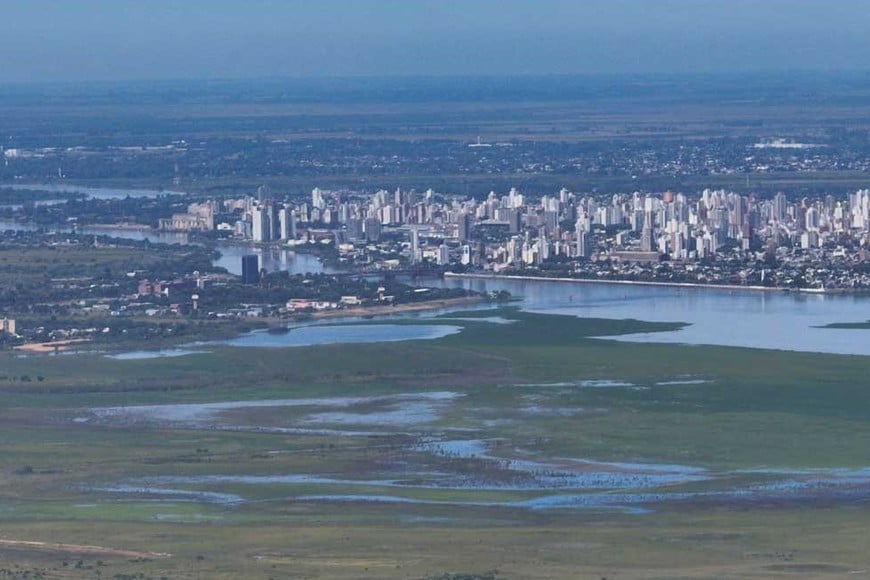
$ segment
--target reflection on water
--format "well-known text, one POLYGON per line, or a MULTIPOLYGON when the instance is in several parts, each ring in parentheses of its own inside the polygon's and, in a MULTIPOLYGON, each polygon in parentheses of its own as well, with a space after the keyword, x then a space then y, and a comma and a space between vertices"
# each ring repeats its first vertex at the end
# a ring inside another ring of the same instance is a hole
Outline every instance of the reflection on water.
MULTIPOLYGON (((216 249, 221 253, 221 257, 214 261, 214 265, 225 268, 231 273, 241 276, 241 256, 249 254, 257 254, 260 258, 260 267, 270 271, 288 271, 294 274, 317 273, 331 270, 325 268, 317 257, 309 254, 296 253, 285 248, 260 248, 218 243, 216 249)), ((35 190, 64 193, 82 193, 93 199, 120 199, 128 197, 150 198, 167 194, 183 195, 184 192, 164 190, 140 189, 98 188, 67 184, 49 184, 41 185, 14 184, 3 186, 19 190, 35 190)), ((134 229, 110 227, 103 228, 81 227, 74 230, 78 233, 89 235, 103 235, 138 241, 148 240, 155 243, 176 244, 189 244, 188 234, 181 232, 163 232, 147 229, 134 229)), ((0 220, 0 230, 33 231, 41 228, 32 224, 23 224, 8 220, 0 220)), ((72 232, 73 228, 53 227, 51 231, 72 232)), ((44 204, 64 200, 44 200, 36 203, 44 204)))
MULTIPOLYGON (((641 286, 484 279, 461 279, 451 278, 440 283, 448 287, 460 287, 483 292, 506 290, 515 296, 523 298, 522 306, 529 311, 615 319, 633 318, 648 321, 687 322, 690 326, 674 331, 623 336, 616 340, 676 343, 705 344, 848 354, 870 355, 870 342, 862 330, 814 328, 834 322, 856 322, 870 319, 870 298, 861 296, 815 295, 641 286)), ((319 259, 309 254, 298 254, 283 248, 258 248, 228 244, 217 244, 222 255, 214 264, 240 275, 242 255, 253 253, 259 255, 261 266, 269 271, 288 271, 292 273, 314 273, 326 271, 319 259)), ((16 185, 12 188, 65 192, 82 192, 94 198, 151 197, 170 191, 89 188, 69 185, 16 185)), ((146 239, 162 243, 189 243, 186 234, 118 228, 97 228, 81 227, 79 233, 112 236, 140 241, 146 239)), ((347 336, 350 342, 369 342, 379 333, 389 332, 381 327, 356 337, 347 336)), ((0 220, 0 229, 35 230, 35 226, 0 220)), ((253 343, 261 339, 268 343, 283 337, 269 334, 259 339, 244 338, 253 343)), ((299 338, 295 331, 286 335, 291 342, 299 338)), ((419 337, 390 338, 391 341, 419 337)), ((322 332, 311 328, 305 332, 322 332)))
POLYGON ((259 255, 260 267, 270 272, 285 271, 296 274, 330 272, 335 271, 324 266, 317 256, 310 254, 294 252, 285 248, 265 247, 267 248, 230 244, 218 244, 217 248, 222 256, 213 262, 215 266, 226 268, 230 272, 236 275, 241 275, 241 259, 243 255, 254 254, 259 255))
MULTIPOLYGON (((256 254, 260 259, 260 267, 272 272, 277 271, 287 271, 293 274, 316 273, 337 271, 325 267, 316 255, 294 252, 286 248, 269 247, 265 248, 231 243, 216 243, 215 248, 221 253, 220 257, 213 261, 214 266, 226 268, 232 274, 241 275, 241 259, 243 255, 256 254)), ((181 232, 166 232, 148 229, 139 229, 116 227, 93 227, 83 226, 75 229, 75 233, 88 235, 107 236, 137 241, 148 240, 153 243, 174 244, 190 244, 188 234, 181 232)), ((42 228, 33 224, 21 223, 10 220, 0 220, 0 231, 8 230, 21 231, 36 231, 42 228)), ((52 227, 49 231, 72 233, 74 228, 52 227)))

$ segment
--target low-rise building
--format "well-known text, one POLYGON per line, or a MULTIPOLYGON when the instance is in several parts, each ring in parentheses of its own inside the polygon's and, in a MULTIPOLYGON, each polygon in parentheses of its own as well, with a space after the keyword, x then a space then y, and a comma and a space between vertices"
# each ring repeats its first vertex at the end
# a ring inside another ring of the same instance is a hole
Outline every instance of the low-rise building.
POLYGON ((2 332, 11 335, 16 335, 16 320, 7 318, 3 317, 5 318, 0 319, 0 332, 2 332))

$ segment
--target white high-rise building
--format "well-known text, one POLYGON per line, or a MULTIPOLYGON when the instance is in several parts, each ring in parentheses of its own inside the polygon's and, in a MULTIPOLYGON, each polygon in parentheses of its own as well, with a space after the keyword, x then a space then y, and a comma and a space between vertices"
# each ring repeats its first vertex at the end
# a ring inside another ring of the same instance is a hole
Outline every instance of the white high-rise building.
POLYGON ((422 259, 422 254, 419 245, 419 231, 415 228, 410 231, 410 256, 412 263, 419 263, 422 259))
POLYGON ((312 207, 321 210, 325 209, 326 205, 322 192, 319 188, 314 188, 311 193, 312 201, 312 207))
POLYGON ((267 242, 271 241, 271 230, 269 216, 265 208, 261 206, 256 206, 251 210, 252 232, 252 239, 256 242, 267 242))
POLYGON ((463 265, 469 265, 471 262, 471 247, 468 245, 461 245, 461 252, 460 263, 463 265))
POLYGON ((449 262, 449 249, 446 244, 441 244, 438 249, 437 258, 437 265, 447 265, 449 262))
POLYGON ((820 226, 820 215, 819 211, 816 207, 812 206, 807 209, 805 216, 805 229, 808 231, 818 231, 820 226))

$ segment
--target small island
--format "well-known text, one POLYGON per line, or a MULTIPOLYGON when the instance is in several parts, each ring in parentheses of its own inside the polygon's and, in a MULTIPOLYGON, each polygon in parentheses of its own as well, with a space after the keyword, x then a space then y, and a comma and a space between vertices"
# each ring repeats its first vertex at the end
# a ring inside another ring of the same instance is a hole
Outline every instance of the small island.
POLYGON ((862 322, 845 322, 831 323, 826 325, 818 326, 815 328, 830 329, 870 329, 870 320, 862 322))

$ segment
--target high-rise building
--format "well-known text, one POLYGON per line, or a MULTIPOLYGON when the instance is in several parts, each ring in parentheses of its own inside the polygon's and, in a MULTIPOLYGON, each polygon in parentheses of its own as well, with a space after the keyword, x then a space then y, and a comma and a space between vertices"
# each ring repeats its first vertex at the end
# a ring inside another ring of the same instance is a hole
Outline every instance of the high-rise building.
POLYGON ((380 240, 381 232, 381 224, 380 220, 374 217, 370 217, 365 220, 364 225, 364 229, 366 240, 370 242, 377 242, 380 240))
POLYGON ((272 240, 272 219, 271 212, 267 210, 265 206, 256 206, 251 210, 252 232, 252 239, 257 242, 268 242, 272 240))
POLYGON ((785 220, 787 209, 787 199, 785 193, 779 192, 774 196, 773 205, 773 219, 778 222, 782 222, 785 220))
POLYGON ((461 246, 460 251, 460 263, 463 265, 467 265, 471 264, 472 260, 471 253, 471 247, 466 244, 461 246))
POLYGON ((449 262, 449 248, 445 244, 441 244, 438 249, 437 260, 437 265, 447 265, 449 262))
POLYGON ((260 279, 259 264, 259 260, 258 256, 254 254, 242 256, 242 280, 244 284, 258 284, 260 279))
POLYGON ((820 224, 820 214, 819 210, 815 207, 810 207, 806 210, 805 217, 805 229, 808 231, 818 231, 820 224))
POLYGON ((507 213, 507 219, 509 226, 509 234, 516 234, 520 232, 522 228, 522 211, 518 208, 510 208, 507 213))
POLYGON ((297 218, 296 209, 290 210, 289 227, 289 239, 295 240, 297 237, 297 218))
POLYGON ((644 217, 643 227, 641 231, 641 251, 648 252, 657 251, 655 236, 653 225, 652 212, 646 210, 644 217))
POLYGON ((281 226, 280 222, 278 206, 271 202, 268 203, 266 208, 269 225, 269 242, 280 238, 280 230, 281 226))
POLYGON ((817 232, 813 231, 805 231, 801 236, 800 240, 801 248, 804 249, 819 248, 819 236, 817 232))
POLYGON ((464 242, 470 240, 472 224, 471 217, 467 212, 461 212, 458 217, 458 238, 460 242, 464 242))
POLYGON ((591 254, 591 249, 589 246, 589 235, 585 228, 582 220, 578 220, 575 227, 576 245, 576 256, 582 258, 588 258, 591 254))
POLYGON ((554 210, 544 210, 544 225, 547 233, 552 233, 556 232, 559 225, 559 216, 558 211, 554 210))
POLYGON ((278 212, 279 229, 278 227, 278 238, 284 240, 291 239, 290 234, 290 217, 291 211, 285 207, 280 209, 278 212))
POLYGON ((326 207, 322 192, 319 188, 314 188, 312 191, 312 207, 317 209, 322 210, 326 207))
POLYGON ((513 209, 522 207, 524 203, 523 196, 515 188, 511 188, 510 192, 509 192, 507 201, 508 207, 513 209))
POLYGON ((422 259, 422 254, 419 245, 419 231, 415 228, 410 231, 410 257, 412 263, 419 263, 422 259))
POLYGON ((346 225, 346 236, 349 241, 358 241, 364 239, 363 232, 363 221, 359 218, 348 218, 346 225))

